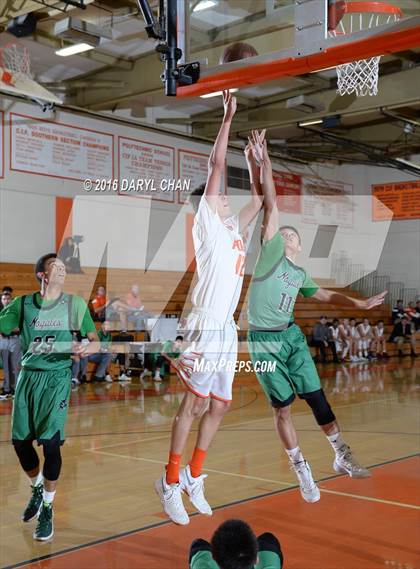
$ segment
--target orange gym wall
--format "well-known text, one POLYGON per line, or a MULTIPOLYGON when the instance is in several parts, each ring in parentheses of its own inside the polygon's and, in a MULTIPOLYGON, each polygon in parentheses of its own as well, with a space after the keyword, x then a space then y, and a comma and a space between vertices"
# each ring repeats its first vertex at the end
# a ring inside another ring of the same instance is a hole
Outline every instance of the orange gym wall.
POLYGON ((73 199, 71 198, 56 197, 55 203, 56 217, 56 251, 59 250, 64 239, 72 235, 72 211, 73 199))

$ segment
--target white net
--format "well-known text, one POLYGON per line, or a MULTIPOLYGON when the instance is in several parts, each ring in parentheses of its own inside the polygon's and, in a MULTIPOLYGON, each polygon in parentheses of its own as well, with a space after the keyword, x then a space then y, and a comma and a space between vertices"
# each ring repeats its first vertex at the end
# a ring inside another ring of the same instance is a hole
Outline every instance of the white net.
POLYGON ((30 68, 30 61, 29 50, 25 47, 21 45, 13 43, 6 46, 0 50, 0 65, 5 70, 11 74, 12 78, 20 78, 31 77, 30 68))
MULTIPOLYGON (((362 13, 361 2, 354 3, 350 2, 340 2, 347 8, 335 29, 330 31, 330 36, 350 35, 354 33, 398 21, 401 16, 401 11, 391 5, 376 2, 366 3, 365 12, 362 13)), ((337 78, 337 93, 343 95, 355 93, 358 97, 367 95, 374 96, 378 94, 378 87, 379 65, 381 56, 375 56, 370 58, 351 62, 336 66, 337 78)))
POLYGON ((378 81, 380 56, 376 56, 365 60, 360 60, 337 66, 336 70, 337 74, 337 93, 342 95, 355 93, 358 97, 367 95, 374 96, 378 94, 378 81))

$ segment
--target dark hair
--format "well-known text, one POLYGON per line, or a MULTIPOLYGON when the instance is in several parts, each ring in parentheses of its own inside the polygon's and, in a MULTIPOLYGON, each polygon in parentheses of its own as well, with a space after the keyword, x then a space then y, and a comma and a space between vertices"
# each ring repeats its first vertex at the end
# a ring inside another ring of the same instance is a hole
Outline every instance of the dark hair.
POLYGON ((2 290, 2 293, 7 293, 11 294, 13 292, 13 288, 9 286, 4 286, 2 290))
POLYGON ((7 291, 3 291, 1 294, 1 297, 5 296, 10 297, 11 297, 11 293, 7 291))
POLYGON ((301 237, 297 229, 293 226, 288 225, 284 225, 279 228, 279 232, 286 229, 292 230, 297 235, 299 240, 299 244, 301 244, 301 237))
POLYGON ((352 320, 356 321, 358 320, 354 317, 350 317, 349 320, 349 321, 353 321, 352 320))
POLYGON ((323 315, 322 315, 318 318, 321 319, 327 319, 327 316, 323 315))
POLYGON ((45 270, 45 265, 48 260, 52 258, 56 259, 58 254, 54 253, 44 254, 41 258, 40 257, 36 263, 35 268, 35 276, 40 283, 42 279, 38 277, 38 273, 44 272, 45 270))
POLYGON ((403 303, 403 299, 398 299, 397 301, 397 305, 399 303, 403 303))
POLYGON ((227 521, 220 525, 213 535, 211 542, 213 558, 221 569, 252 569, 257 561, 258 547, 257 539, 254 533, 248 524, 241 520, 234 519, 227 521))
POLYGON ((207 184, 203 183, 190 193, 189 198, 189 200, 195 212, 199 211, 198 210, 201 199, 204 194, 205 189, 206 185, 207 184))
POLYGON ((339 322, 339 319, 335 318, 333 319, 333 323, 338 322, 339 322))
POLYGON ((378 320, 377 323, 377 324, 381 323, 384 323, 384 321, 382 320, 378 320))
POLYGON ((179 340, 183 341, 183 336, 179 335, 177 337, 176 335, 175 341, 179 340))

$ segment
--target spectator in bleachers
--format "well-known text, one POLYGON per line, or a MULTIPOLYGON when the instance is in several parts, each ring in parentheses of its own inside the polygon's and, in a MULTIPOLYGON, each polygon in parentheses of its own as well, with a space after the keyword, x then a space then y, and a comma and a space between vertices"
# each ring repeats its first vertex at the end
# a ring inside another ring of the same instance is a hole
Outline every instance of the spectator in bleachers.
POLYGON ((418 322, 420 315, 414 302, 409 302, 408 305, 405 310, 405 315, 408 317, 409 321, 413 323, 416 331, 418 328, 418 322))
POLYGON ((326 349, 330 348, 333 355, 333 362, 338 363, 339 361, 337 355, 335 344, 330 338, 329 329, 327 325, 327 320, 326 316, 321 316, 319 322, 314 326, 312 338, 312 345, 320 350, 321 358, 321 363, 327 363, 327 356, 326 349))
POLYGON ((413 319, 416 331, 420 329, 420 301, 419 299, 416 303, 416 312, 413 319))
POLYGON ((373 328, 373 332, 372 349, 373 353, 379 358, 388 358, 387 350, 386 345, 386 339, 384 333, 384 322, 380 319, 373 328))
MULTIPOLYGON (((147 365, 149 365, 153 374, 153 380, 158 382, 161 381, 170 370, 170 364, 172 359, 177 359, 181 352, 183 336, 178 335, 175 340, 176 341, 169 340, 164 343, 160 353, 150 354, 147 361, 147 365)), ((141 375, 141 379, 150 373, 146 366, 141 375)))
POLYGON ((107 311, 107 317, 109 320, 120 319, 121 323, 121 331, 127 331, 128 327, 128 322, 134 322, 134 329, 137 331, 146 329, 146 318, 153 316, 146 311, 140 296, 140 289, 138 284, 133 284, 125 299, 114 299, 110 305, 110 311, 107 311))
POLYGON ((264 533, 257 538, 249 525, 241 520, 227 520, 218 527, 213 535, 210 543, 203 539, 195 539, 190 548, 189 563, 189 569, 281 569, 283 564, 283 556, 278 539, 272 533, 264 533))
POLYGON ((330 335, 330 339, 333 343, 334 341, 337 356, 337 360, 336 363, 338 363, 339 359, 339 353, 341 357, 343 346, 340 333, 339 324, 339 320, 335 318, 332 323, 332 324, 329 328, 330 335))
POLYGON ((88 362, 92 362, 97 364, 94 377, 92 381, 103 382, 101 381, 112 382, 112 378, 109 373, 109 365, 112 359, 112 354, 109 349, 112 338, 110 331, 110 326, 109 322, 105 320, 102 324, 101 328, 98 332, 98 337, 101 344, 101 351, 84 358, 79 358, 79 367, 77 364, 76 359, 73 363, 72 370, 73 379, 77 378, 80 373, 82 378, 86 378, 88 362))
POLYGON ((360 335, 358 329, 357 323, 355 318, 350 318, 350 360, 354 362, 363 360, 363 358, 358 355, 360 351, 360 335))
POLYGON ((342 345, 342 351, 341 355, 342 361, 345 361, 350 349, 351 342, 350 331, 350 324, 348 318, 344 318, 340 324, 339 323, 339 328, 340 338, 342 345))
POLYGON ((392 317, 392 323, 395 324, 397 320, 401 320, 401 319, 405 314, 403 303, 402 299, 398 300, 396 305, 392 310, 391 319, 392 317))
POLYGON ((396 343, 398 350, 398 354, 400 357, 404 355, 402 349, 404 343, 410 343, 411 353, 411 357, 416 357, 416 340, 414 330, 414 325, 409 322, 408 318, 404 315, 400 321, 396 322, 390 336, 389 341, 396 343))
MULTIPOLYGON (((20 330, 17 328, 8 335, 0 335, 0 353, 3 363, 4 381, 1 393, 0 394, 0 399, 6 399, 14 395, 20 365, 21 357, 20 330)), ((1 298, 2 307, 6 307, 12 300, 12 296, 8 291, 2 293, 1 298)))
MULTIPOLYGON (((4 286, 2 290, 2 296, 5 292, 6 293, 12 297, 13 292, 13 288, 9 286, 4 286)), ((1 296, 0 299, 0 311, 2 310, 3 306, 2 302, 1 301, 1 296)))
POLYGON ((359 355, 358 353, 359 358, 370 359, 371 356, 370 351, 370 347, 373 335, 371 326, 368 318, 364 318, 362 322, 358 325, 358 329, 360 337, 360 344, 359 355))
POLYGON ((92 315, 94 321, 99 321, 103 322, 105 319, 105 314, 107 303, 105 287, 99 286, 97 290, 95 298, 91 301, 92 309, 93 314, 92 315))

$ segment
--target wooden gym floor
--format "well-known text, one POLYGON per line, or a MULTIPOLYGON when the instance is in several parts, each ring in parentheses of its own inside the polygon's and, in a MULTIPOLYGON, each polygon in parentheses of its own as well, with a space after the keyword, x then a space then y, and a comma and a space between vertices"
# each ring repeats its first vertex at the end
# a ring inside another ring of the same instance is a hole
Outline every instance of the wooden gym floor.
MULTIPOLYGON (((305 403, 299 401, 294 404, 294 415, 302 449, 322 490, 322 500, 316 504, 304 504, 296 487, 296 481, 274 432, 270 410, 254 376, 245 373, 236 378, 233 404, 211 449, 206 464, 208 500, 216 510, 212 519, 193 514, 189 527, 178 527, 166 521, 152 486, 155 479, 161 474, 167 455, 171 421, 184 392, 174 377, 160 384, 135 380, 130 384, 85 385, 72 392, 62 474, 55 504, 55 536, 52 542, 41 544, 32 541, 34 522, 23 525, 20 520, 21 511, 28 497, 28 482, 22 472, 9 442, 11 402, 0 402, 1 523, 0 527, 1 567, 83 568, 142 569, 184 569, 188 567, 188 547, 195 537, 209 538, 219 523, 232 517, 240 517, 249 522, 257 532, 273 531, 282 542, 286 569, 420 569, 419 536, 420 502, 419 420, 420 366, 416 360, 391 358, 390 362, 319 366, 324 388, 336 412, 346 438, 362 463, 373 467, 371 480, 354 480, 333 474, 331 448, 319 431, 305 403)), ((195 440, 192 435, 185 459, 189 458, 195 440)))

